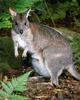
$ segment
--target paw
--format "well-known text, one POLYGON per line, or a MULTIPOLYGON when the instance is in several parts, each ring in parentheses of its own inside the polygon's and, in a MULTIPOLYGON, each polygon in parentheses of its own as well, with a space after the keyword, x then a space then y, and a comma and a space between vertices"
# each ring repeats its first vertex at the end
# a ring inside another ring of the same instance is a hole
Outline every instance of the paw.
POLYGON ((22 57, 26 57, 28 55, 24 52, 23 51, 22 57))
POLYGON ((59 86, 59 83, 57 78, 53 79, 55 80, 51 80, 51 83, 52 87, 54 83, 55 86, 59 86))
POLYGON ((15 57, 18 57, 19 56, 18 51, 16 54, 15 52, 15 57))

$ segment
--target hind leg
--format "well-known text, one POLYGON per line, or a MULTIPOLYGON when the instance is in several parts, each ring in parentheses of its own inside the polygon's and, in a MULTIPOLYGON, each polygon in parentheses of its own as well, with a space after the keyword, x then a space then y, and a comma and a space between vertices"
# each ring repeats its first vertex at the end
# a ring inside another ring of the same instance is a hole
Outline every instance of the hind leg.
POLYGON ((62 74, 63 68, 62 69, 61 65, 58 64, 58 61, 57 63, 53 62, 51 60, 47 62, 47 61, 45 62, 49 64, 45 64, 48 65, 46 67, 50 75, 51 79, 51 84, 53 84, 57 86, 58 84, 59 86, 59 82, 58 77, 62 74), (52 63, 51 64, 51 62, 52 62, 52 63))
POLYGON ((58 76, 56 75, 53 76, 52 74, 51 79, 51 85, 53 85, 53 84, 57 86, 59 85, 58 76))
POLYGON ((49 63, 48 65, 46 60, 46 63, 45 61, 46 65, 45 63, 46 67, 50 75, 51 81, 51 85, 55 84, 53 85, 59 85, 58 76, 58 69, 57 68, 53 66, 52 68, 49 63))
MULTIPOLYGON (((51 70, 49 68, 49 72, 51 77, 51 85, 53 85, 53 84, 57 86, 59 85, 59 81, 58 77, 61 75, 63 70, 62 69, 58 70, 53 70, 55 69, 51 70)), ((56 69, 57 69, 57 68, 56 67, 56 69)))
POLYGON ((57 86, 58 84, 59 86, 59 82, 58 77, 62 74, 63 70, 64 69, 61 69, 57 66, 53 67, 51 70, 49 69, 51 71, 49 71, 51 78, 51 84, 53 84, 57 86))

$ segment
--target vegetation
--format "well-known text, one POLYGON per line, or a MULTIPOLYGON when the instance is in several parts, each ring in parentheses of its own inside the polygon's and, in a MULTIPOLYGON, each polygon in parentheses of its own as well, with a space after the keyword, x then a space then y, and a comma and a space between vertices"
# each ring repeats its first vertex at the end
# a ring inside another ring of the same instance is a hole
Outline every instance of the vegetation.
POLYGON ((16 78, 12 78, 11 81, 3 82, 1 80, 1 84, 0 95, 0 99, 9 100, 28 100, 30 99, 24 96, 22 96, 19 94, 27 90, 26 84, 28 77, 30 74, 30 72, 27 73, 26 73, 16 78))
POLYGON ((31 6, 36 2, 40 0, 1 0, 0 3, 0 28, 10 28, 11 27, 10 16, 8 11, 9 7, 15 8, 18 12, 22 12, 26 10, 26 8, 31 8, 31 6))
MULTIPOLYGON (((69 40, 72 49, 73 55, 73 59, 75 64, 79 66, 80 66, 80 29, 80 0, 0 0, 0 74, 4 74, 8 76, 8 74, 7 73, 10 68, 14 69, 13 68, 19 69, 22 65, 22 59, 21 55, 17 58, 14 57, 14 53, 12 40, 9 33, 8 32, 9 36, 6 36, 6 29, 9 31, 12 25, 11 22, 11 17, 8 10, 9 10, 9 6, 10 7, 21 13, 27 9, 32 8, 31 15, 35 15, 32 17, 30 15, 30 17, 33 21, 37 21, 44 24, 47 24, 57 29, 62 32, 65 37, 69 40), (3 34, 5 35, 3 36, 2 34, 3 34)), ((9 100, 25 100, 28 98, 24 96, 22 96, 22 92, 26 91, 26 85, 27 79, 30 73, 27 73, 17 78, 12 78, 11 81, 3 82, 1 80, 0 89, 0 99, 9 100)), ((78 88, 75 87, 75 90, 73 89, 73 82, 75 85, 74 86, 79 86, 80 84, 76 85, 78 82, 75 83, 75 82, 69 78, 68 81, 66 79, 65 85, 63 89, 66 91, 65 89, 67 89, 69 93, 67 96, 70 94, 72 97, 72 93, 74 96, 74 92, 78 90, 78 88), (68 84, 70 85, 66 85, 66 83, 68 84)), ((63 99, 61 94, 57 94, 61 97, 57 99, 63 99)), ((35 95, 38 88, 37 85, 35 85, 37 88, 35 92, 35 95)), ((41 91, 41 98, 42 96, 43 92, 41 91)), ((39 90, 37 93, 38 95, 40 92, 39 90)), ((31 92, 34 92, 33 88, 31 92)), ((54 89, 53 89, 51 93, 52 94, 54 89)), ((79 95, 80 93, 80 90, 78 92, 79 95)), ((47 93, 47 88, 45 89, 47 93)), ((49 91, 51 90, 48 87, 49 91)), ((22 52, 20 49, 20 53, 22 52)), ((79 97, 79 99, 78 100, 80 99, 80 94, 79 97)), ((40 91, 41 89, 41 88, 39 89, 40 91)), ((62 84, 64 83, 63 81, 62 84)), ((1 79, 1 75, 0 77, 1 79)), ((49 92, 48 93, 49 95, 49 92)), ((51 95, 50 96, 51 98, 51 95)))
POLYGON ((21 57, 15 58, 14 56, 14 52, 13 45, 12 41, 10 37, 6 36, 7 37, 0 37, 0 72, 2 72, 6 74, 7 73, 9 68, 17 68, 21 67, 21 66, 22 60, 21 62, 22 58, 21 57))
POLYGON ((8 11, 9 7, 11 7, 15 9, 19 12, 22 12, 29 8, 31 8, 35 11, 38 16, 38 19, 39 17, 40 21, 47 20, 52 20, 50 21, 54 24, 52 25, 55 25, 55 21, 62 20, 71 20, 71 23, 73 20, 73 22, 76 26, 80 26, 80 10, 79 12, 80 8, 79 1, 77 0, 53 0, 55 1, 49 0, 12 0, 14 1, 10 0, 1 0, 0 3, 0 28, 9 28, 11 27, 10 16, 8 11))

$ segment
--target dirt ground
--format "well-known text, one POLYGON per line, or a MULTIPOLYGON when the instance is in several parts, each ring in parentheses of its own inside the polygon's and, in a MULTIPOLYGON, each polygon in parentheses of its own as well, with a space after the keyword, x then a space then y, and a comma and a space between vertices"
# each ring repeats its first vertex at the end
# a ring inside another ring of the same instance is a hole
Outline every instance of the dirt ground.
MULTIPOLYGON (((36 78, 40 76, 35 74, 37 73, 35 73, 31 74, 28 80, 27 85, 27 91, 22 94, 22 95, 26 96, 30 98, 30 100, 80 100, 80 81, 77 80, 71 76, 71 74, 66 71, 67 72, 63 72, 63 73, 59 78, 59 84, 61 85, 57 86, 53 86, 55 85, 51 86, 50 83, 50 79, 40 78, 41 79, 36 78)), ((24 69, 25 68, 21 69, 20 71, 18 70, 16 70, 10 69, 9 72, 10 70, 9 75, 8 77, 10 76, 13 77, 14 75, 19 76, 20 76, 20 75, 24 69)), ((27 71, 31 71, 32 69, 33 68, 29 67, 25 69, 25 73, 27 71)), ((80 69, 78 69, 79 74, 80 73, 80 69)))
POLYGON ((70 73, 66 72, 66 75, 65 73, 63 74, 59 77, 59 81, 60 85, 58 86, 52 86, 48 83, 50 83, 50 80, 48 79, 43 79, 45 78, 41 79, 36 79, 37 76, 33 76, 33 78, 29 78, 28 85, 27 84, 28 89, 26 93, 25 91, 24 95, 28 96, 30 99, 31 100, 80 100, 80 81, 78 81, 71 76, 70 73))

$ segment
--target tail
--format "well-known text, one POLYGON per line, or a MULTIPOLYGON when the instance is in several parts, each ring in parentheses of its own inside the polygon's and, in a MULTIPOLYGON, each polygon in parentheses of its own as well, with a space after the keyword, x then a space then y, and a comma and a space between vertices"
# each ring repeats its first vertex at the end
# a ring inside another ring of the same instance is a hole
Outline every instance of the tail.
POLYGON ((80 80, 80 74, 76 71, 75 66, 71 65, 73 66, 69 66, 68 69, 69 73, 70 72, 72 76, 76 78, 78 80, 80 80))

